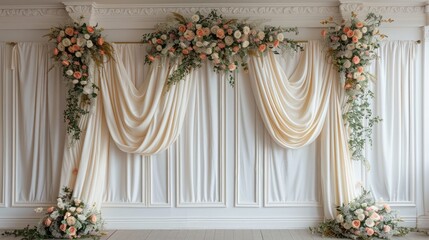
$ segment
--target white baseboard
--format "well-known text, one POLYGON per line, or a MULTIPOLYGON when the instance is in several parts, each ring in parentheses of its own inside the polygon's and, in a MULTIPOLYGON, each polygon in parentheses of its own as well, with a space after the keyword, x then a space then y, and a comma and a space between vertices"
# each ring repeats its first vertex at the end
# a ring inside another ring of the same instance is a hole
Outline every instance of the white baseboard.
POLYGON ((417 228, 422 229, 429 229, 429 216, 420 216, 419 218, 418 216, 417 223, 417 228))
MULTIPOLYGON (((304 229, 310 227, 315 226, 323 220, 319 218, 288 217, 290 218, 109 218, 105 219, 105 229, 108 230, 117 229, 121 230, 132 229, 304 229)), ((38 219, 30 218, 0 218, 0 229, 11 229, 22 228, 28 225, 32 226, 38 223, 38 219)), ((414 217, 403 217, 402 226, 415 227, 417 223, 419 228, 429 228, 429 216, 421 217, 418 220, 414 217)))

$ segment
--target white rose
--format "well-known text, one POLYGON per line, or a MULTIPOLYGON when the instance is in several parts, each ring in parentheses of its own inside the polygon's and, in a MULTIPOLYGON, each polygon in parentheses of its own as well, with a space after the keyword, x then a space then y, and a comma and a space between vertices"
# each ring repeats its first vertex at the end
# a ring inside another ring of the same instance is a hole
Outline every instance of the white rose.
POLYGON ((93 88, 88 85, 86 85, 83 89, 84 94, 89 95, 93 93, 93 88))
POLYGON ((212 47, 216 47, 217 43, 215 42, 214 42, 209 45, 212 47))
POLYGON ((88 34, 84 34, 84 37, 86 40, 90 39, 90 35, 88 34))
POLYGON ((77 198, 73 200, 75 201, 74 202, 76 206, 79 205, 80 205, 81 201, 81 200, 77 198))
POLYGON ((162 51, 162 49, 163 49, 161 45, 157 45, 156 48, 157 51, 162 51))
POLYGON ((86 43, 86 40, 80 37, 79 39, 78 37, 76 44, 81 47, 82 46, 86 43))
POLYGON ((160 38, 163 40, 167 40, 167 35, 163 34, 163 36, 162 34, 160 38))
POLYGON ((356 79, 360 76, 360 73, 359 72, 355 72, 354 74, 353 72, 353 78, 356 79))
POLYGON ((364 27, 361 29, 362 33, 366 33, 367 31, 367 27, 364 27))
POLYGON ((83 209, 80 207, 79 206, 76 210, 77 213, 79 214, 83 212, 83 209))
POLYGON ((344 220, 343 215, 342 214, 338 214, 336 218, 336 220, 338 223, 342 223, 344 220))
POLYGON ((89 48, 93 47, 93 42, 90 40, 89 39, 86 43, 87 47, 89 48))
POLYGON ((350 68, 351 64, 352 63, 348 60, 346 60, 343 64, 344 67, 346 68, 350 68))
POLYGON ((203 44, 205 47, 209 45, 210 43, 211 42, 204 41, 203 44))
POLYGON ((82 53, 78 51, 75 53, 75 56, 79 58, 80 57, 82 56, 82 53))
POLYGON ((211 54, 212 58, 214 59, 218 59, 219 57, 218 53, 214 52, 216 53, 211 54))
POLYGON ((65 38, 62 40, 62 44, 66 47, 67 47, 71 45, 71 42, 69 38, 65 38))
POLYGON ((343 227, 348 230, 349 229, 353 226, 349 223, 345 223, 344 222, 343 227))
POLYGON ((57 204, 58 208, 63 209, 64 209, 64 204, 62 202, 58 202, 57 204))
POLYGON ((206 51, 207 56, 208 55, 212 54, 212 48, 207 48, 206 51))
POLYGON ((348 44, 347 47, 348 50, 354 50, 355 48, 355 44, 348 44))
POLYGON ((258 35, 257 33, 259 39, 262 40, 265 38, 265 33, 261 31, 259 33, 258 31, 258 35))
MULTIPOLYGON (((363 221, 365 219, 365 215, 364 214, 360 214, 357 216, 360 221, 363 221)), ((359 90, 360 87, 359 83, 358 85, 357 83, 356 88, 358 88, 359 90), (358 87, 359 85, 359 89, 358 87)))
POLYGON ((61 43, 60 42, 57 46, 58 50, 60 51, 64 51, 65 49, 64 45, 61 43))
POLYGON ((57 198, 57 202, 62 202, 62 199, 61 198, 57 198))
POLYGON ((198 22, 200 18, 198 15, 193 15, 191 18, 193 22, 198 22))
POLYGON ((364 212, 363 209, 358 209, 354 211, 355 215, 358 215, 363 213, 364 212))
POLYGON ((155 44, 157 43, 157 39, 156 38, 152 38, 151 41, 154 45, 155 44))
POLYGON ((86 220, 86 216, 84 215, 78 215, 77 218, 81 221, 85 221, 86 220))
POLYGON ((80 83, 79 82, 79 80, 75 79, 71 82, 74 84, 80 83))
POLYGON ((375 225, 374 221, 370 218, 369 218, 365 221, 365 225, 369 227, 373 227, 375 225))
POLYGON ((242 45, 243 48, 247 48, 249 45, 249 40, 248 42, 247 40, 243 42, 242 45))
POLYGON ((237 29, 234 33, 234 37, 237 39, 239 39, 242 35, 240 31, 238 30, 237 29))
POLYGON ((278 39, 281 43, 284 39, 284 35, 281 33, 280 32, 277 36, 277 41, 278 39))
POLYGON ((75 207, 71 207, 70 206, 69 211, 73 213, 76 209, 75 207))
POLYGON ((202 27, 202 25, 200 24, 196 24, 196 29, 201 29, 202 27))
POLYGON ((64 37, 65 35, 65 33, 62 29, 59 33, 60 38, 61 37, 64 37))
POLYGON ((71 216, 67 218, 66 221, 69 226, 73 226, 76 222, 76 218, 72 216, 71 216))
POLYGON ((335 31, 338 31, 342 28, 340 26, 336 26, 335 29, 335 31))
POLYGON ((351 50, 347 50, 344 52, 344 56, 347 58, 351 58, 353 56, 353 52, 351 50))
POLYGON ((87 85, 87 81, 81 81, 80 84, 83 85, 87 85))
POLYGON ((361 206, 363 207, 367 207, 367 203, 362 203, 361 206))
POLYGON ((358 37, 358 39, 362 38, 362 32, 360 30, 356 29, 355 31, 354 29, 354 35, 358 37))
POLYGON ((362 48, 366 49, 368 46, 368 45, 364 43, 363 45, 362 43, 362 48))
POLYGON ((180 46, 182 49, 187 48, 186 44, 182 42, 180 42, 180 46))
POLYGON ((203 47, 204 46, 202 42, 198 41, 197 43, 196 41, 196 46, 199 47, 203 47))
POLYGON ((341 36, 341 40, 346 41, 347 40, 347 36, 344 34, 342 35, 341 36))
POLYGON ((232 45, 234 41, 232 37, 230 36, 226 36, 225 39, 225 44, 228 46, 232 45))
POLYGON ((244 26, 243 29, 243 33, 246 35, 250 33, 250 28, 248 26, 244 26))
POLYGON ((216 25, 211 28, 211 32, 212 34, 216 34, 218 29, 219 29, 219 26, 216 25))
POLYGON ((66 71, 66 75, 70 76, 73 75, 73 70, 70 69, 66 71))

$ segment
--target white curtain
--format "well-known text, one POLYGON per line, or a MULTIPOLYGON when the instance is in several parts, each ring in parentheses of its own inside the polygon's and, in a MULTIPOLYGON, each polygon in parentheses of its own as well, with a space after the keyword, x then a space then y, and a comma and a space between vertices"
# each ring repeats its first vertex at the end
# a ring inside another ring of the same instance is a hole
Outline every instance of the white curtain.
POLYGON ((328 58, 324 50, 323 43, 316 41, 310 41, 305 48, 304 53, 295 71, 289 79, 276 60, 272 51, 265 57, 250 56, 249 72, 252 80, 251 84, 257 106, 268 132, 279 145, 288 148, 295 148, 302 147, 312 142, 321 134, 321 178, 322 197, 325 207, 325 216, 333 217, 336 211, 334 206, 352 200, 354 196, 354 189, 352 165, 348 152, 346 131, 342 117, 341 102, 343 102, 338 74, 333 65, 328 62, 328 58))
POLYGON ((368 174, 368 185, 377 198, 395 202, 401 202, 414 201, 414 176, 417 174, 414 169, 419 152, 419 132, 422 128, 421 117, 421 95, 420 90, 422 85, 417 81, 415 68, 417 43, 413 41, 394 41, 383 43, 378 52, 379 58, 373 65, 371 70, 375 73, 376 81, 373 87, 375 94, 374 114, 379 116, 384 120, 375 127, 373 136, 374 142, 373 147, 367 149, 367 155, 371 165, 371 170, 368 174))

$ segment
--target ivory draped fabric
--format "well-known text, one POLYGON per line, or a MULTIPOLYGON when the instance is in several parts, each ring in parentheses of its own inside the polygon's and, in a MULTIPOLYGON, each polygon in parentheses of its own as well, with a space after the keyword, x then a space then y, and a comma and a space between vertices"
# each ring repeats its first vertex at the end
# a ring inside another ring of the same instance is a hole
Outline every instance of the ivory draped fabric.
POLYGON ((257 106, 268 132, 277 143, 286 148, 297 148, 302 147, 312 142, 321 134, 321 163, 322 195, 325 217, 333 217, 335 213, 335 206, 353 199, 354 191, 352 164, 349 156, 346 131, 342 116, 341 102, 343 102, 340 84, 338 79, 339 75, 329 61, 320 41, 309 41, 294 72, 289 79, 276 60, 273 52, 269 52, 267 57, 250 56, 249 70, 252 88, 257 106))

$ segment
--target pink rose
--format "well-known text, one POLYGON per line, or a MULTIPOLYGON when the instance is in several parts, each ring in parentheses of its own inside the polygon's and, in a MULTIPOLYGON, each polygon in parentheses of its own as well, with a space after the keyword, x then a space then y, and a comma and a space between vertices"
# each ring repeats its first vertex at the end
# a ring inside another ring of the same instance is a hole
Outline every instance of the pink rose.
POLYGON ((204 35, 204 30, 201 28, 196 31, 196 35, 199 37, 203 37, 204 35))
POLYGON ((50 218, 46 218, 44 221, 44 225, 47 227, 49 227, 51 225, 52 221, 50 218))
POLYGON ((58 55, 59 54, 59 50, 56 48, 54 48, 54 55, 58 55))
POLYGON ((75 236, 76 235, 76 231, 77 231, 75 227, 74 228, 73 226, 69 228, 68 231, 70 236, 75 236))
POLYGON ((201 60, 205 60, 207 57, 207 55, 203 53, 202 52, 199 56, 201 60))
POLYGON ((385 211, 388 213, 392 212, 391 211, 391 208, 388 204, 384 204, 385 211))
POLYGON ((158 44, 163 44, 163 40, 161 39, 157 39, 156 42, 158 44))
POLYGON ((273 43, 274 48, 275 47, 278 47, 280 42, 278 42, 280 41, 276 39, 273 43))
POLYGON ((232 35, 233 31, 233 29, 228 29, 227 31, 228 35, 232 35))
POLYGON ((364 70, 365 69, 361 66, 360 65, 357 69, 359 73, 362 73, 364 70))
POLYGON ((84 70, 88 69, 87 68, 87 65, 82 65, 81 69, 82 68, 84 70))
POLYGON ((79 79, 83 76, 82 75, 81 72, 77 71, 73 73, 74 78, 79 79))
POLYGON ((225 48, 225 44, 223 42, 219 42, 221 43, 218 43, 218 47, 221 49, 225 48))
POLYGON ((352 42, 355 43, 359 42, 357 41, 359 40, 357 36, 353 36, 352 38, 352 42))
POLYGON ((322 37, 326 37, 327 33, 326 29, 323 29, 321 32, 322 37))
POLYGON ((224 29, 228 29, 229 26, 226 24, 224 24, 223 27, 224 29))
POLYGON ((60 63, 64 66, 69 66, 70 63, 68 62, 70 61, 64 60, 60 63))
POLYGON ((87 26, 86 29, 89 34, 90 34, 94 33, 94 28, 91 26, 87 26))
POLYGON ((356 25, 357 28, 361 28, 365 25, 361 22, 357 22, 356 25))
POLYGON ((358 64, 360 62, 360 58, 358 56, 354 56, 352 59, 352 61, 354 64, 358 64))
POLYGON ((216 36, 221 39, 223 39, 225 37, 225 33, 223 29, 219 28, 216 32, 216 36))
POLYGON ((65 31, 66 35, 71 36, 75 35, 74 34, 74 29, 71 27, 69 27, 65 29, 65 31))
POLYGON ((67 227, 67 225, 65 224, 61 224, 60 226, 60 230, 64 232, 66 231, 67 227))
POLYGON ((47 213, 52 213, 54 211, 54 207, 50 206, 52 207, 47 208, 47 213))
POLYGON ((387 225, 385 225, 383 229, 383 231, 387 233, 391 231, 391 227, 387 225))
POLYGON ((180 33, 181 31, 182 33, 186 31, 186 26, 184 25, 179 25, 178 29, 180 33))
POLYGON ((74 37, 73 37, 70 39, 71 43, 76 43, 77 39, 74 37))
POLYGON ((151 55, 147 55, 148 60, 152 62, 155 60, 155 57, 151 55))
POLYGON ((232 63, 228 65, 228 68, 230 71, 234 71, 236 69, 236 65, 233 63, 232 63))
POLYGON ((266 45, 264 44, 260 44, 262 45, 259 45, 258 49, 260 52, 264 52, 266 49, 266 45))
POLYGON ((194 23, 191 22, 187 23, 186 27, 189 29, 190 28, 192 28, 193 24, 194 23))
POLYGON ((347 76, 347 78, 352 78, 353 77, 352 73, 348 73, 347 76))
POLYGON ((72 46, 73 50, 76 51, 80 50, 80 47, 76 44, 72 46))
POLYGON ((205 27, 207 28, 203 28, 204 34, 206 36, 210 35, 210 31, 211 32, 209 28, 205 27))
POLYGON ((169 49, 169 52, 173 52, 174 53, 176 49, 172 47, 169 49))
POLYGON ((97 222, 97 216, 93 214, 89 217, 89 221, 94 224, 97 222))
POLYGON ((352 226, 355 228, 359 228, 361 223, 359 220, 353 220, 352 222, 352 226))
POLYGON ((61 36, 57 36, 57 41, 59 44, 62 40, 62 37, 61 36))
POLYGON ((343 29, 343 33, 347 34, 350 30, 350 28, 348 27, 344 27, 343 29))
POLYGON ((366 232, 368 236, 372 236, 374 234, 374 230, 371 228, 366 228, 366 232))
POLYGON ((232 49, 232 51, 236 53, 237 52, 239 51, 239 47, 238 46, 234 46, 232 49))
POLYGON ((190 53, 189 52, 188 49, 183 49, 182 52, 182 54, 186 55, 190 53))
POLYGON ((104 44, 104 39, 101 37, 97 39, 97 45, 101 46, 102 45, 104 44))
POLYGON ((353 30, 349 30, 346 34, 348 35, 346 36, 350 38, 354 36, 354 31, 353 30))

